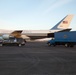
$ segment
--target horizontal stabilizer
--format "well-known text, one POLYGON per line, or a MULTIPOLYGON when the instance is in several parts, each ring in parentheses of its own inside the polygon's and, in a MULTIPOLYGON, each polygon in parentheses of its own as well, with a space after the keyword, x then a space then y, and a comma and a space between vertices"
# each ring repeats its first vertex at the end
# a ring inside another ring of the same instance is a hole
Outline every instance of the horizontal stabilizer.
MULTIPOLYGON (((49 33, 48 32, 47 37, 52 38, 54 37, 54 33, 49 33)), ((65 29, 57 32, 63 32, 68 31, 68 32, 72 29, 65 29)))

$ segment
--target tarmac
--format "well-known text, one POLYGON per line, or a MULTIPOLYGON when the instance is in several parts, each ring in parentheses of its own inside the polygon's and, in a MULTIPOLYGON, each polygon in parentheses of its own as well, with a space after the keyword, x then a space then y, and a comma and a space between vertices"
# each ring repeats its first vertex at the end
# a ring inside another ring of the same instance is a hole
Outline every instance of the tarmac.
POLYGON ((27 42, 25 46, 20 47, 16 46, 6 46, 0 47, 0 75, 76 75, 76 46, 73 48, 67 48, 64 46, 60 46, 52 47, 54 46, 48 47, 49 46, 45 43, 47 42, 27 42))

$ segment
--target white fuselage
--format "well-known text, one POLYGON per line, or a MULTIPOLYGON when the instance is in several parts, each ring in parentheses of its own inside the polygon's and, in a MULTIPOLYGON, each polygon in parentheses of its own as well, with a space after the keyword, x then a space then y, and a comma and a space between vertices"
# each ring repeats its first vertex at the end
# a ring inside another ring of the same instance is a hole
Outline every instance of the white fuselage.
POLYGON ((28 36, 47 36, 48 33, 53 33, 58 31, 60 30, 23 30, 22 34, 28 36))

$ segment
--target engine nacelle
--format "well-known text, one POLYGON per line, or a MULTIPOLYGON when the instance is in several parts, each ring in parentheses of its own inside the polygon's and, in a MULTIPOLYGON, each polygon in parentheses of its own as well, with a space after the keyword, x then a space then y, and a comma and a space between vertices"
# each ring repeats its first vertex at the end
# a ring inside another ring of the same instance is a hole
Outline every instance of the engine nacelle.
POLYGON ((9 39, 10 35, 6 34, 5 34, 1 36, 3 37, 1 38, 5 39, 9 39))
POLYGON ((3 40, 3 38, 4 37, 0 36, 0 40, 3 40))
POLYGON ((21 38, 26 39, 26 40, 31 39, 29 37, 25 35, 21 35, 21 38))

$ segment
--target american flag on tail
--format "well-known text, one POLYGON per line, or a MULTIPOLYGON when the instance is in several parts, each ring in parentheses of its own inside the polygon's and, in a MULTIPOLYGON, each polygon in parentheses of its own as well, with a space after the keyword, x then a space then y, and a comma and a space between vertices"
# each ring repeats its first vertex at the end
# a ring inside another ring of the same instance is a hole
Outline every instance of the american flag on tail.
POLYGON ((63 21, 63 24, 68 24, 68 21, 63 21))

